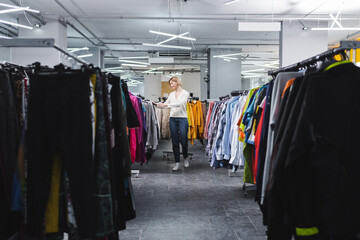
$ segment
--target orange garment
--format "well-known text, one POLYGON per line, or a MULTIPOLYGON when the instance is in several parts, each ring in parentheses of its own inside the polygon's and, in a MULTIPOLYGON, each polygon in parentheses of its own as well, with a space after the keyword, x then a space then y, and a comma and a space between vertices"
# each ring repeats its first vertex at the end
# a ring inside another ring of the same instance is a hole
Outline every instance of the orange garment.
POLYGON ((201 101, 191 101, 193 102, 188 102, 187 105, 190 110, 190 115, 192 118, 192 128, 190 128, 190 123, 189 126, 189 132, 188 136, 191 143, 192 144, 194 143, 194 139, 202 139, 204 135, 204 123, 202 107, 201 101))
POLYGON ((188 101, 187 103, 187 111, 188 127, 188 139, 191 140, 193 135, 194 129, 194 124, 195 126, 194 119, 192 108, 190 103, 188 101))
POLYGON ((282 94, 281 98, 283 98, 284 95, 287 89, 293 85, 295 78, 288 80, 282 94))

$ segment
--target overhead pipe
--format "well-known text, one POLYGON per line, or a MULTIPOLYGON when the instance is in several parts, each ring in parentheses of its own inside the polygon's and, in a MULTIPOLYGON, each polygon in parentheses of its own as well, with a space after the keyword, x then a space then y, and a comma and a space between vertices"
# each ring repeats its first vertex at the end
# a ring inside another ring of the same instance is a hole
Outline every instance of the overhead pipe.
POLYGON ((101 45, 97 44, 97 46, 103 46, 107 48, 108 49, 110 49, 97 35, 88 28, 85 24, 80 21, 78 17, 71 13, 71 11, 66 8, 59 0, 53 0, 75 20, 94 37, 96 38, 99 43, 101 43, 101 45))
POLYGON ((95 46, 97 46, 97 44, 88 37, 75 26, 71 23, 69 21, 65 20, 64 23, 72 28, 87 40, 92 44, 95 46))

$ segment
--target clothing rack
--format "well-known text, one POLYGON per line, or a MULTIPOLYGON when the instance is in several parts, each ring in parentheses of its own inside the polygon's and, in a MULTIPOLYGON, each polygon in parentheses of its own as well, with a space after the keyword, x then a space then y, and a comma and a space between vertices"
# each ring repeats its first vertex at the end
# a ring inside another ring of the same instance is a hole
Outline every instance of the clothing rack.
POLYGON ((230 95, 232 96, 236 96, 243 95, 248 93, 248 90, 235 90, 231 91, 230 95))
POLYGON ((268 75, 275 76, 280 72, 297 71, 302 68, 310 66, 318 62, 318 61, 322 61, 327 59, 332 58, 336 55, 341 54, 345 59, 346 57, 345 51, 347 50, 360 48, 360 42, 358 41, 341 41, 340 44, 341 45, 337 48, 331 49, 312 57, 299 62, 279 69, 271 71, 268 72, 268 75))
POLYGON ((76 56, 58 46, 53 38, 17 38, 15 39, 0 39, 0 46, 5 47, 30 47, 49 48, 53 48, 57 50, 67 56, 75 60, 76 61, 85 65, 89 64, 76 56))

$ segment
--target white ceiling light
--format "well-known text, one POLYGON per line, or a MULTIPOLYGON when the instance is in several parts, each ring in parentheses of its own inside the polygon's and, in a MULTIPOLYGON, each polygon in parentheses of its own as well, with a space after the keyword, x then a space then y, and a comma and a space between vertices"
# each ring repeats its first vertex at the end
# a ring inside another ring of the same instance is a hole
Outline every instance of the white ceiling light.
POLYGON ((116 73, 122 73, 126 71, 123 70, 119 70, 121 69, 117 70, 110 70, 105 68, 106 73, 107 72, 116 73))
POLYGON ((83 47, 85 48, 67 48, 68 51, 72 53, 84 50, 89 50, 89 48, 87 47, 83 47))
POLYGON ((31 9, 28 7, 21 7, 13 5, 6 4, 2 3, 0 3, 0 6, 2 6, 15 9, 22 9, 18 11, 21 11, 22 10, 30 12, 39 13, 40 13, 40 11, 32 9, 31 9))
POLYGON ((311 28, 311 30, 318 31, 326 31, 324 30, 329 31, 359 31, 360 29, 360 28, 311 28))
POLYGON ((164 43, 171 41, 178 38, 192 41, 196 41, 196 39, 194 38, 184 36, 190 33, 189 32, 183 33, 178 35, 167 33, 151 30, 149 30, 150 33, 162 35, 170 37, 170 38, 160 42, 156 44, 148 43, 144 43, 141 45, 146 46, 158 47, 167 48, 171 48, 180 49, 191 50, 191 47, 187 47, 172 45, 165 45, 164 43))
POLYGON ((11 22, 3 20, 0 20, 0 23, 2 23, 15 26, 24 28, 29 29, 33 29, 33 27, 24 25, 11 22))
POLYGON ((157 68, 152 68, 149 70, 142 72, 143 73, 152 73, 152 72, 163 68, 165 67, 159 67, 157 68))
POLYGON ((223 60, 228 62, 232 62, 230 61, 232 60, 224 58, 223 60))
POLYGON ((253 69, 255 70, 250 70, 242 71, 242 73, 247 73, 256 72, 263 71, 266 69, 253 69))
POLYGON ((123 63, 122 66, 138 67, 147 68, 147 66, 145 65, 135 64, 131 64, 123 63))
POLYGON ((23 8, 15 8, 3 10, 0 10, 0 14, 8 13, 22 11, 30 8, 21 7, 23 8))
MULTIPOLYGON (((197 39, 189 37, 181 36, 181 33, 180 35, 176 35, 168 33, 161 32, 157 31, 149 30, 150 33, 152 33, 166 36, 179 38, 193 41, 197 41, 195 40, 197 39)), ((188 34, 188 33, 189 32, 185 33, 188 34)))
POLYGON ((139 64, 146 65, 150 65, 150 63, 142 62, 139 61, 125 60, 120 59, 117 61, 121 62, 130 63, 139 64))
POLYGON ((281 31, 281 23, 279 22, 239 22, 238 25, 238 31, 281 31))
POLYGON ((122 69, 122 67, 121 66, 117 67, 105 68, 107 70, 115 70, 122 69))
POLYGON ((13 39, 10 37, 0 35, 0 38, 7 39, 13 39))
POLYGON ((319 28, 321 27, 315 28, 311 28, 311 30, 320 31, 356 31, 360 30, 360 27, 355 28, 353 27, 343 27, 341 23, 338 20, 340 16, 340 14, 344 5, 344 1, 342 4, 342 5, 338 11, 335 17, 334 16, 334 15, 330 13, 329 15, 333 21, 330 27, 324 28, 319 28), (335 23, 338 27, 335 28, 335 23))
POLYGON ((160 45, 164 43, 168 42, 177 38, 179 38, 189 33, 190 32, 188 32, 178 35, 172 37, 156 44, 160 45))
POLYGON ((148 56, 141 56, 137 57, 118 57, 118 59, 147 59, 150 57, 148 56))
POLYGON ((239 1, 241 0, 232 0, 225 2, 224 5, 228 5, 239 1))
POLYGON ((215 58, 220 58, 230 60, 237 60, 239 59, 234 57, 230 57, 216 56, 212 56, 215 58))
POLYGON ((164 48, 174 48, 178 49, 191 50, 191 47, 180 46, 170 45, 160 45, 148 43, 142 43, 143 46, 161 47, 164 48))
POLYGON ((89 57, 93 56, 93 54, 83 54, 85 55, 80 55, 76 57, 81 58, 89 57))
POLYGON ((243 55, 243 53, 235 53, 231 54, 226 54, 220 55, 216 55, 213 57, 229 57, 243 55))

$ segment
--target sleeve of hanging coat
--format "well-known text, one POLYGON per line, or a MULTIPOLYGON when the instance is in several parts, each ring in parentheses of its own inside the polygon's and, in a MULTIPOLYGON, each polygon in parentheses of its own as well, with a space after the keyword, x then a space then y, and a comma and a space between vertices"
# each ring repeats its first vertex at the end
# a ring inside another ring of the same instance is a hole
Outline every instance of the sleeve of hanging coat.
POLYGON ((245 113, 247 109, 249 104, 250 104, 250 100, 254 93, 255 89, 251 89, 248 95, 245 103, 242 110, 239 120, 237 125, 239 126, 239 140, 243 142, 244 142, 245 138, 245 125, 243 123, 243 118, 245 117, 245 113))
POLYGON ((230 100, 226 110, 225 116, 225 120, 224 133, 222 144, 222 154, 224 157, 224 159, 229 160, 230 158, 230 139, 229 137, 231 125, 232 121, 231 122, 233 112, 231 111, 233 108, 233 107, 239 98, 240 97, 235 97, 230 100))
POLYGON ((189 102, 187 102, 187 116, 188 116, 187 118, 189 127, 188 132, 188 138, 193 145, 192 133, 193 135, 194 127, 194 119, 192 110, 191 106, 189 102))
POLYGON ((202 138, 204 129, 204 124, 203 117, 202 104, 199 100, 197 103, 198 122, 198 129, 197 138, 200 139, 202 138))

